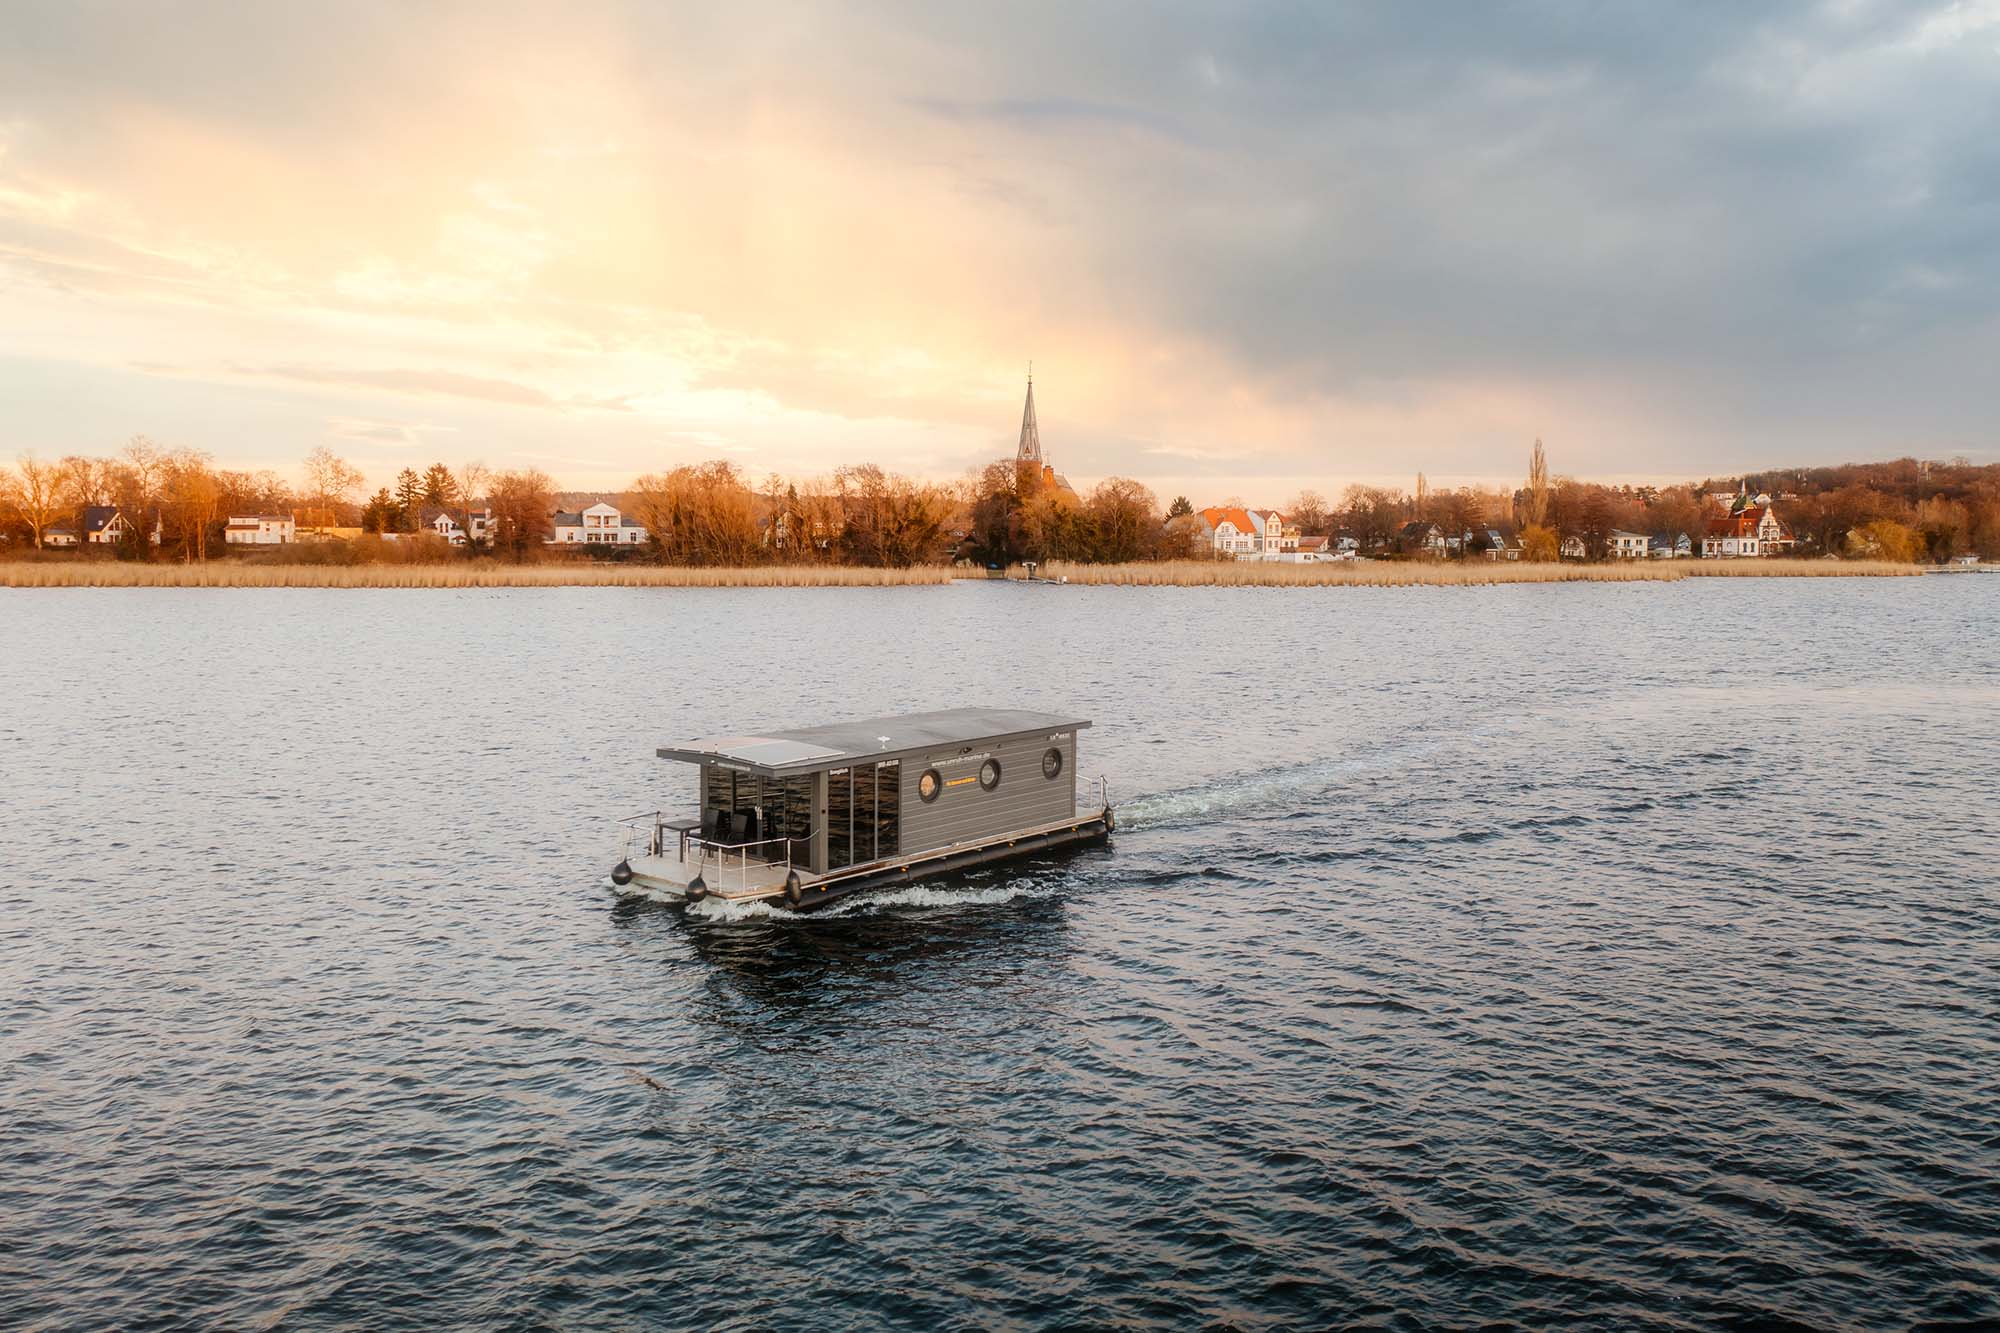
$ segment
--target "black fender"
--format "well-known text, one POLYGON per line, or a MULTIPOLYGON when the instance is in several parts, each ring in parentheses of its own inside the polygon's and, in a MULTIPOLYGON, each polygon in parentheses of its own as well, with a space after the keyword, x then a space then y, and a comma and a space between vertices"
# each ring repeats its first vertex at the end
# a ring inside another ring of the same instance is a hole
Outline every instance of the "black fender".
POLYGON ((703 878, 698 874, 686 887, 686 899, 691 902, 700 902, 708 896, 708 889, 703 878))
POLYGON ((610 877, 613 883, 622 886, 630 883, 634 877, 634 873, 627 860, 622 860, 610 871, 610 877))

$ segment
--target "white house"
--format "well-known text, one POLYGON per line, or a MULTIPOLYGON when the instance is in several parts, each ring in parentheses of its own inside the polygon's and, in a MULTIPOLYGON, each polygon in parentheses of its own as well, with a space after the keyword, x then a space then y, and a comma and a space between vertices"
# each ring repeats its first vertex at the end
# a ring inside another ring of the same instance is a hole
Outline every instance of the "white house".
POLYGON ((1436 524, 1421 520, 1414 520, 1402 525, 1397 536, 1402 549, 1409 552, 1442 557, 1447 549, 1446 539, 1442 529, 1436 524))
POLYGON ((1648 551, 1649 557, 1662 559, 1689 558, 1694 554, 1691 540, 1686 532, 1660 532, 1651 535, 1648 551))
POLYGON ((1794 543, 1791 534, 1778 519, 1770 506, 1753 504, 1726 517, 1709 520, 1705 531, 1702 547, 1702 558, 1729 558, 1752 557, 1775 554, 1790 547, 1794 543))
POLYGON ((578 512, 557 511, 554 515, 554 534, 548 542, 559 546, 582 545, 635 545, 644 542, 647 534, 643 525, 636 519, 623 517, 618 509, 607 503, 598 503, 578 512))
POLYGON ((1289 552, 1297 552, 1299 532, 1296 528, 1287 529, 1280 511, 1248 510, 1248 514, 1256 525, 1259 541, 1256 553, 1265 559, 1274 560, 1289 552))
POLYGON ((1560 557, 1565 559, 1584 560, 1587 556, 1587 548, 1581 536, 1573 535, 1564 539, 1560 546, 1560 557))
POLYGON ((1261 521, 1250 512, 1238 507, 1211 507, 1199 511, 1197 516, 1214 552, 1219 555, 1251 556, 1261 553, 1263 540, 1261 521))
POLYGON ((288 544, 296 541, 295 519, 290 515, 253 514, 229 516, 224 532, 225 545, 259 545, 288 544))
POLYGON ((1619 559, 1642 559, 1647 556, 1650 540, 1646 535, 1615 529, 1609 533, 1606 545, 1607 555, 1619 559))
POLYGON ((456 512, 436 506, 424 506, 421 517, 421 523, 424 530, 442 537, 454 546, 463 546, 467 540, 467 531, 462 520, 469 522, 472 539, 478 541, 489 541, 494 535, 494 519, 490 508, 456 512))
MULTIPOLYGON (((117 544, 133 527, 115 505, 91 505, 83 510, 84 541, 93 544, 117 544)), ((44 545, 54 547, 75 547, 78 543, 74 520, 64 519, 45 528, 43 535, 44 545)))

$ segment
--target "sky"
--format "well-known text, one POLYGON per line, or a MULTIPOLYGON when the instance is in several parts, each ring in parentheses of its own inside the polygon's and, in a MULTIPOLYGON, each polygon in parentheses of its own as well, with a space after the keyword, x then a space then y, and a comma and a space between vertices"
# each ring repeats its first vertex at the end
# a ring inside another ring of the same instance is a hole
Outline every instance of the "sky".
POLYGON ((619 488, 640 472, 726 457, 751 474, 819 475, 852 461, 948 480, 1013 449, 1031 360, 1045 453, 1080 486, 1117 474, 1196 500, 1278 503, 1307 485, 1517 482, 1536 436, 1558 474, 1645 481, 1898 456, 2000 458, 2000 0, 1182 4, 512 4, 0 0, 0 455, 112 454, 132 435, 209 450, 225 466, 288 472, 319 444, 354 460, 375 484, 435 460, 545 469, 569 489, 619 488))

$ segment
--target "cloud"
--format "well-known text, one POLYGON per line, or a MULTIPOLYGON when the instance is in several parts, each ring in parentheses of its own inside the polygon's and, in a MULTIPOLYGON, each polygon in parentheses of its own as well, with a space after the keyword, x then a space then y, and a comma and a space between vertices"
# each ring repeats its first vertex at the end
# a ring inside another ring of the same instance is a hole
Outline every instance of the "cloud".
MULTIPOLYGON (((1574 0, 1459 6, 944 6, 899 0, 851 11, 589 2, 554 12, 507 4, 143 7, 112 20, 94 6, 18 0, 0 58, 0 267, 12 305, 0 349, 119 365, 211 366, 316 431, 335 397, 343 420, 393 419, 392 394, 463 430, 563 428, 565 455, 644 470, 669 433, 799 458, 867 448, 892 464, 953 470, 1012 439, 1020 365, 1032 356, 1050 377, 1043 424, 1059 463, 1078 477, 1161 468, 1271 475, 1512 472, 1536 433, 1573 472, 1711 472, 1737 465, 1981 447, 2000 404, 1989 366, 2000 346, 2000 10, 1945 0, 1803 0, 1621 8, 1574 0)), ((157 372, 130 375, 133 417, 165 401, 157 372)))

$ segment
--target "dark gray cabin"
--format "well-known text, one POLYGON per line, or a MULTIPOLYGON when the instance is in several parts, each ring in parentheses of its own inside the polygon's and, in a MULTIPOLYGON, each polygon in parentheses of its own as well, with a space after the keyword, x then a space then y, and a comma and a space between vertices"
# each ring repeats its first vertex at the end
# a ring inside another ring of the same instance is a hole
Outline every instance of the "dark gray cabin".
POLYGON ((698 764, 702 833, 736 845, 784 839, 773 850, 814 874, 823 875, 1072 821, 1077 814, 1076 737, 1089 720, 1027 710, 960 708, 739 736, 708 737, 659 748, 659 757, 698 764))

